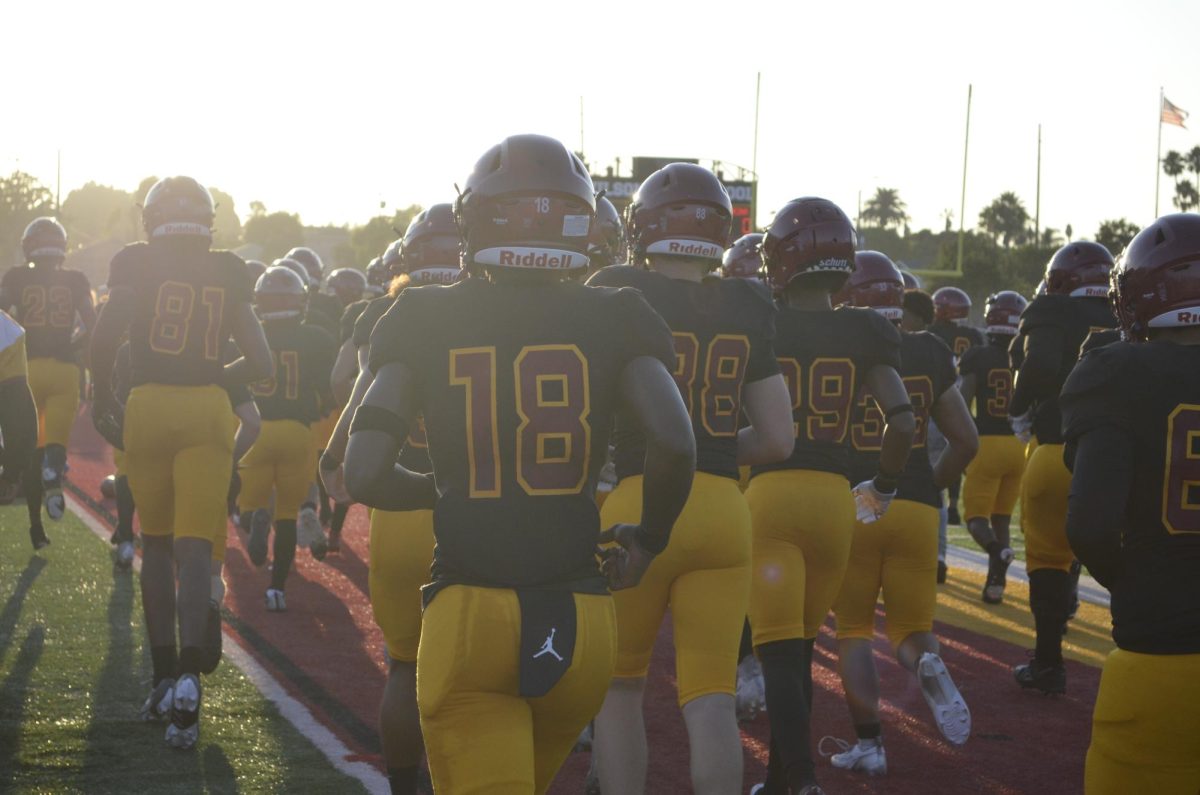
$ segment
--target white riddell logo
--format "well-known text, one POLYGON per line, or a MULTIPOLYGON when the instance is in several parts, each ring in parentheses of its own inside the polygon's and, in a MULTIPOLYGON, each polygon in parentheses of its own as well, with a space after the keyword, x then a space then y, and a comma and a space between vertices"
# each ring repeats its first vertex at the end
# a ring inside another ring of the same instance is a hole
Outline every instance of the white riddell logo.
POLYGON ((553 645, 553 641, 556 633, 556 628, 552 628, 550 633, 544 642, 540 650, 532 656, 534 660, 547 654, 551 655, 561 663, 564 659, 558 654, 553 645))
POLYGON ((1179 324, 1200 324, 1200 313, 1190 310, 1183 310, 1178 312, 1176 319, 1179 324))
POLYGON ((722 250, 718 246, 701 243, 680 243, 672 240, 668 245, 668 253, 683 255, 695 255, 709 257, 719 256, 722 250))

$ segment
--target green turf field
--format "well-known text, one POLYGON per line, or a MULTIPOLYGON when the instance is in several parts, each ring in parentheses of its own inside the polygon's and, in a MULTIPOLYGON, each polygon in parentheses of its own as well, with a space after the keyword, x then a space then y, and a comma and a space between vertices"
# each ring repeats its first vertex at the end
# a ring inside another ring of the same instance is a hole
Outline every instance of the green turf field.
POLYGON ((139 722, 137 712, 149 689, 151 672, 136 574, 114 571, 107 546, 70 513, 61 523, 46 523, 53 545, 36 555, 29 544, 25 508, 21 506, 0 509, 0 792, 143 792, 166 793, 235 792, 363 792, 360 783, 336 771, 316 748, 281 717, 242 674, 225 661, 206 684, 200 743, 193 752, 173 751, 163 744, 164 725, 139 722))
MULTIPOLYGON (((1020 530, 1020 508, 1019 504, 1015 507, 1010 526, 1010 536, 1011 546, 1014 551, 1017 560, 1025 562, 1025 542, 1024 537, 1020 530)), ((958 526, 950 525, 947 532, 947 537, 950 544, 974 551, 983 552, 971 537, 964 523, 958 526)))

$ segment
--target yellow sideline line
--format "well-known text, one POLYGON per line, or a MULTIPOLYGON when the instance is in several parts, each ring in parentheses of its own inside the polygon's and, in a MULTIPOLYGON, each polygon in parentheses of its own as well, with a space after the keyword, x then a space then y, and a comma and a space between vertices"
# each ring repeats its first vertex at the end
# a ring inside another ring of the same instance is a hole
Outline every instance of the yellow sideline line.
MULTIPOLYGON (((980 595, 985 578, 984 574, 953 568, 947 583, 938 587, 938 600, 935 618, 941 622, 999 639, 1024 648, 1033 648, 1035 640, 1034 626, 1028 603, 1028 585, 1009 578, 1003 604, 987 605, 981 602, 980 595)), ((1082 601, 1075 618, 1069 623, 1069 632, 1064 638, 1063 652, 1065 657, 1097 667, 1102 666, 1105 658, 1115 647, 1111 637, 1110 612, 1105 608, 1082 601)))

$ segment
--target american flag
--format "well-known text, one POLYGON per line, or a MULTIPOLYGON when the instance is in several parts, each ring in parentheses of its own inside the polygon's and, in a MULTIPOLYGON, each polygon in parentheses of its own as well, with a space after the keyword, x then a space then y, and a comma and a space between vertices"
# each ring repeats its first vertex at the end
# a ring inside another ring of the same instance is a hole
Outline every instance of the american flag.
POLYGON ((1186 129, 1184 122, 1189 115, 1188 112, 1178 107, 1172 103, 1164 96, 1162 101, 1161 118, 1161 122, 1176 125, 1186 129))

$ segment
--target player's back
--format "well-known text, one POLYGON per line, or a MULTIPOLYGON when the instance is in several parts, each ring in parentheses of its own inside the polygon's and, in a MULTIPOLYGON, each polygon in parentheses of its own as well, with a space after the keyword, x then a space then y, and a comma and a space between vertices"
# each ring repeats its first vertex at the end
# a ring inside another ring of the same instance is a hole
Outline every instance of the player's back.
POLYGON ((108 284, 112 290, 129 289, 134 296, 129 333, 132 386, 153 382, 185 387, 218 383, 222 374, 224 343, 229 339, 233 308, 251 301, 252 286, 244 262, 230 251, 209 251, 207 238, 177 236, 128 245, 113 258, 108 284))
POLYGON ((28 358, 50 358, 66 361, 73 361, 71 342, 76 323, 77 308, 90 300, 90 287, 87 277, 80 271, 43 265, 35 267, 15 266, 3 276, 3 293, 15 306, 15 318, 26 330, 26 349, 28 358))
POLYGON ((266 338, 275 362, 275 376, 251 385, 251 392, 264 420, 293 420, 306 424, 313 422, 321 417, 321 400, 328 398, 330 391, 330 373, 335 352, 333 339, 321 328, 302 323, 298 317, 267 321, 263 324, 266 338))
MULTIPOLYGON (((675 349, 674 375, 692 420, 697 446, 697 471, 738 479, 737 456, 737 432, 740 424, 743 386, 778 372, 771 343, 775 334, 773 306, 745 280, 709 278, 696 282, 669 278, 660 273, 629 266, 611 266, 594 273, 588 284, 636 287, 671 330, 675 349)), ((642 473, 646 443, 633 423, 619 417, 616 432, 615 465, 618 479, 642 473)))
POLYGON ((673 360, 668 331, 635 291, 591 288, 572 282, 544 283, 471 279, 456 285, 406 289, 374 328, 370 343, 370 368, 374 373, 393 361, 406 365, 419 385, 422 411, 440 497, 434 513, 438 545, 433 570, 434 586, 453 583, 510 587, 541 587, 596 593, 606 592, 593 555, 600 521, 593 497, 615 411, 620 374, 629 360, 650 355, 669 365, 673 360))
POLYGON ((1089 352, 1079 363, 1063 390, 1062 403, 1067 436, 1072 439, 1099 425, 1114 425, 1129 432, 1132 444, 1132 486, 1122 524, 1122 558, 1119 572, 1112 585, 1113 637, 1121 648, 1138 652, 1163 654, 1200 653, 1200 506, 1200 461, 1194 440, 1200 436, 1200 347, 1163 342, 1130 343, 1117 342, 1089 352))
POLYGON ((962 325, 952 322, 939 320, 929 325, 927 330, 939 338, 949 347, 956 358, 961 357, 971 348, 984 345, 985 339, 982 333, 976 328, 966 325, 962 325))
POLYGON ((1009 363, 1008 336, 1000 336, 988 344, 971 348, 960 358, 959 371, 964 377, 970 375, 975 377, 975 392, 973 412, 977 431, 980 435, 1009 436, 1012 432, 1008 419, 1008 408, 1011 397, 1013 377, 1009 363))
POLYGON ((900 333, 892 324, 871 309, 847 307, 827 310, 802 310, 782 306, 776 319, 775 353, 792 400, 795 447, 787 460, 752 468, 753 473, 780 470, 811 470, 836 473, 849 477, 849 431, 852 405, 869 372, 876 364, 899 368, 900 333))

